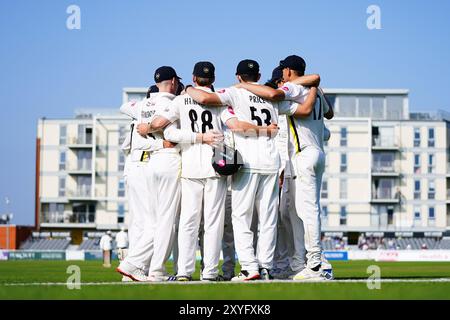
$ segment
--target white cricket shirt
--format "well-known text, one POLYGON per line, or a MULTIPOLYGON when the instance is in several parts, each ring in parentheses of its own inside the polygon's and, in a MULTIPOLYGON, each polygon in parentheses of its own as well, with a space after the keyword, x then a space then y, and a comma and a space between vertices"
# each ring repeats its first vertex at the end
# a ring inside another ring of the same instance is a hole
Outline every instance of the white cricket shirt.
MULTIPOLYGON (((324 114, 329 111, 327 103, 324 100, 321 95, 318 94, 315 105, 311 114, 307 117, 297 118, 292 117, 287 118, 290 124, 292 142, 296 148, 296 153, 308 146, 314 146, 322 150, 323 150, 324 133, 324 114)), ((311 89, 305 87, 287 82, 280 88, 285 94, 285 100, 295 102, 300 104, 304 103, 311 89)), ((296 104, 293 104, 289 115, 292 115, 295 111, 296 104)))
MULTIPOLYGON (((227 121, 236 116, 228 108, 202 105, 193 100, 188 94, 177 96, 172 102, 168 111, 157 115, 160 115, 172 122, 179 120, 180 128, 178 129, 172 125, 168 126, 164 132, 164 139, 175 142, 180 143, 182 159, 182 167, 181 176, 185 178, 201 179, 219 176, 212 167, 212 161, 213 151, 212 147, 206 144, 196 143, 196 137, 197 133, 204 133, 211 130, 222 132, 227 121)), ((211 89, 204 87, 195 87, 198 89, 212 93, 211 89)))
MULTIPOLYGON (((241 121, 245 121, 260 126, 268 126, 272 123, 278 123, 278 110, 274 103, 265 100, 242 88, 231 87, 217 92, 222 103, 232 107, 237 118, 241 121)), ((273 138, 265 136, 245 136, 236 132, 235 137, 236 147, 242 155, 243 161, 243 165, 242 170, 249 172, 267 174, 272 174, 277 173, 280 166, 280 157, 273 138)))

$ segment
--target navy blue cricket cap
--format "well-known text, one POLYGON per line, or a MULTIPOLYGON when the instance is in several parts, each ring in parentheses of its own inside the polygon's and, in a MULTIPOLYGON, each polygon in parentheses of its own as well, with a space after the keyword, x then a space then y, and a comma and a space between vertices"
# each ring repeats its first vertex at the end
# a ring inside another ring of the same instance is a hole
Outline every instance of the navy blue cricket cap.
POLYGON ((169 80, 175 77, 178 79, 182 79, 176 74, 176 72, 172 67, 168 66, 163 66, 155 70, 154 79, 156 83, 159 83, 166 80, 169 80))
POLYGON ((305 60, 301 57, 296 55, 291 55, 280 61, 280 66, 283 68, 288 68, 296 71, 303 72, 304 72, 306 68, 306 64, 305 60))
POLYGON ((210 62, 206 61, 203 61, 196 63, 193 70, 193 75, 198 77, 205 78, 214 78, 215 76, 215 69, 214 65, 210 62))
POLYGON ((271 82, 275 82, 283 78, 283 67, 279 66, 273 70, 272 75, 270 80, 271 82))
POLYGON ((258 74, 260 70, 260 67, 257 61, 249 59, 245 59, 245 60, 240 61, 237 67, 236 75, 249 74, 247 75, 258 74))

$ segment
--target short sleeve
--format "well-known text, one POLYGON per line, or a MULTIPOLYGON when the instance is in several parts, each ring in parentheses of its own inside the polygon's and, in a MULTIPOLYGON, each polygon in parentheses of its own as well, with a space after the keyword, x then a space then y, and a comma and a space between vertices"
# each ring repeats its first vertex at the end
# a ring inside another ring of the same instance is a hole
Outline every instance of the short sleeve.
POLYGON ((294 101, 301 103, 302 103, 304 98, 306 97, 309 92, 309 89, 301 85, 294 84, 287 82, 281 88, 281 89, 285 94, 285 100, 294 101))
POLYGON ((220 117, 222 122, 222 123, 226 124, 228 120, 229 120, 232 118, 236 118, 235 112, 231 106, 226 106, 221 113, 220 117))
POLYGON ((138 113, 139 104, 140 102, 133 100, 134 101, 130 101, 124 104, 120 107, 120 112, 132 118, 133 119, 137 119, 139 111, 138 113))
POLYGON ((279 114, 282 114, 290 116, 294 114, 297 109, 298 104, 290 101, 282 101, 278 103, 278 108, 279 114))
POLYGON ((222 89, 216 92, 223 105, 232 105, 234 104, 232 92, 233 90, 233 88, 228 88, 226 89, 222 89))

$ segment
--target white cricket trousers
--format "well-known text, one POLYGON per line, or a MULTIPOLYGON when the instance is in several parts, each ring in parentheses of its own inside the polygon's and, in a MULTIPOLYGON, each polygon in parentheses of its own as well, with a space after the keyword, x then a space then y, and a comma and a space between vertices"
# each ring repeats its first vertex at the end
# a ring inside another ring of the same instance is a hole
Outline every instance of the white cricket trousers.
POLYGON ((129 156, 126 161, 126 164, 124 172, 124 178, 127 188, 128 204, 128 208, 130 216, 128 232, 129 238, 129 248, 134 247, 138 240, 142 235, 145 223, 145 219, 149 218, 149 204, 148 199, 147 178, 145 172, 146 163, 142 162, 132 161, 129 156))
POLYGON ((294 271, 298 272, 304 268, 306 263, 306 252, 304 242, 304 233, 303 222, 297 215, 295 204, 295 180, 290 177, 284 179, 280 197, 279 216, 276 248, 274 262, 274 267, 280 269, 285 270, 288 266, 294 271))
POLYGON ((195 179, 181 178, 181 185, 182 191, 180 220, 178 230, 178 248, 179 252, 178 261, 178 275, 191 276, 195 270, 197 241, 199 236, 199 229, 203 212, 204 229, 203 238, 203 258, 204 268, 202 274, 203 278, 213 278, 217 277, 219 272, 218 268, 224 227, 225 207, 225 203, 227 188, 226 178, 217 178, 195 179))
POLYGON ((253 272, 258 272, 260 268, 272 269, 276 241, 278 210, 278 174, 263 174, 240 171, 232 177, 232 221, 235 245, 237 254, 242 270, 253 272), (257 246, 256 254, 253 246, 254 234, 251 230, 254 208, 258 216, 259 224, 259 236, 257 246))
POLYGON ((307 267, 312 268, 317 267, 321 262, 321 256, 322 250, 321 245, 320 194, 321 184, 325 166, 325 155, 323 151, 318 148, 311 146, 307 146, 301 152, 294 156, 295 165, 294 165, 297 175, 295 182, 295 205, 298 217, 303 221, 304 231, 305 235, 304 238, 307 262, 307 267))
POLYGON ((145 164, 144 174, 147 179, 146 197, 149 207, 149 213, 146 217, 142 235, 138 240, 135 246, 131 247, 125 261, 136 267, 149 271, 149 275, 165 275, 165 263, 169 257, 172 246, 176 214, 179 209, 180 197, 180 186, 179 179, 181 162, 181 158, 179 154, 171 153, 158 153, 151 155, 149 161, 145 164))

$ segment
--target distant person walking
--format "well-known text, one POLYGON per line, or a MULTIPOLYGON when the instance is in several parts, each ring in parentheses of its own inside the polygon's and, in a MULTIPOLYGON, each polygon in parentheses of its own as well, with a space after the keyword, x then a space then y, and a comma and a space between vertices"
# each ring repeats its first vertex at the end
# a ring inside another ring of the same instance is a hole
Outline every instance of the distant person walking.
POLYGON ((100 243, 100 247, 103 252, 103 267, 107 267, 107 268, 111 267, 112 247, 112 242, 111 231, 108 230, 101 238, 100 243))
POLYGON ((127 254, 129 241, 128 240, 128 235, 126 231, 125 232, 125 227, 121 227, 121 231, 117 233, 115 240, 116 240, 116 244, 118 257, 119 261, 121 261, 125 258, 127 254))

